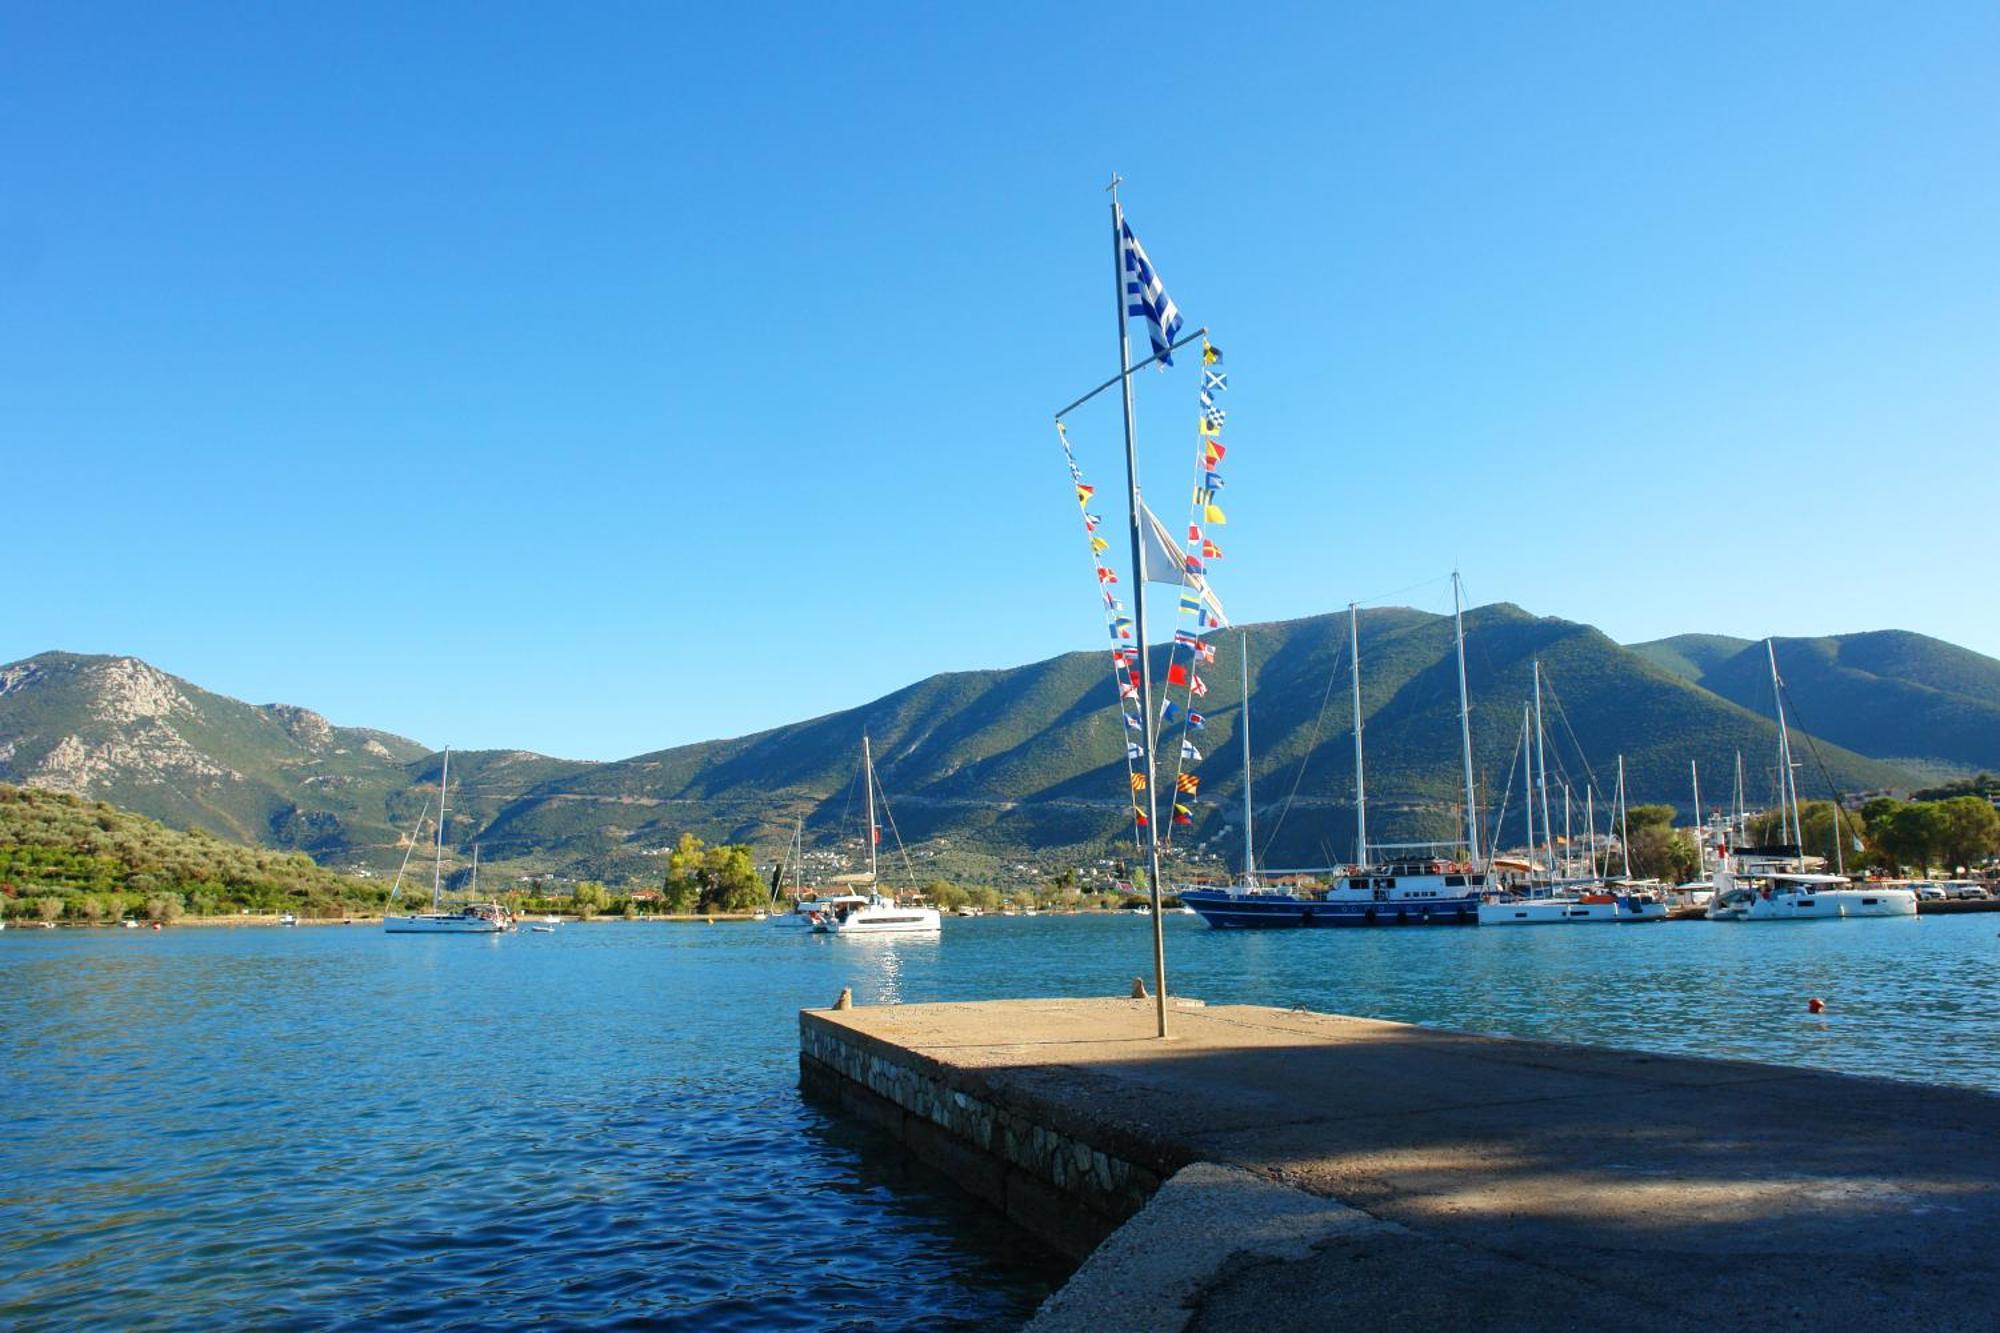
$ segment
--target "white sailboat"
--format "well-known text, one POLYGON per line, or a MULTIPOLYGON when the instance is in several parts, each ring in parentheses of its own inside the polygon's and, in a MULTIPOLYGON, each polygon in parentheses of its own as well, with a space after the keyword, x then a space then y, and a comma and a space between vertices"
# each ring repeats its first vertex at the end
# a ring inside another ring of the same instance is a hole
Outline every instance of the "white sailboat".
MULTIPOLYGON (((500 933, 514 929, 513 918, 506 908, 495 902, 469 902, 457 911, 445 911, 442 901, 442 858, 448 817, 447 790, 450 750, 446 748, 442 762, 438 797, 440 808, 436 830, 432 908, 431 912, 409 915, 385 915, 384 933, 473 934, 500 933)), ((400 870, 390 896, 394 900, 400 888, 404 873, 400 870)), ((415 844, 415 834, 402 864, 406 868, 415 844)), ((475 847, 474 889, 476 893, 477 851, 475 847)))
MULTIPOLYGON (((1530 855, 1530 891, 1481 902, 1477 917, 1481 926, 1627 924, 1665 920, 1666 906, 1652 887, 1631 881, 1628 853, 1624 880, 1608 881, 1595 878, 1594 864, 1589 882, 1556 882, 1555 853, 1547 775, 1546 736, 1542 719, 1542 676, 1540 660, 1534 662, 1532 721, 1524 714, 1523 767, 1526 800, 1530 855), (1548 863, 1546 887, 1538 892, 1532 887, 1537 789, 1540 803, 1540 840, 1548 863)), ((1618 808, 1622 816, 1624 805, 1623 756, 1619 760, 1618 808)))
POLYGON ((1802 825, 1782 690, 1772 641, 1766 641, 1779 733, 1781 843, 1776 847, 1722 849, 1713 878, 1715 893, 1705 915, 1713 921, 1782 921, 1876 917, 1916 917, 1917 892, 1902 886, 1856 886, 1844 873, 1841 831, 1836 821, 1834 840, 1837 874, 1809 873, 1805 870, 1802 825))
POLYGON ((865 795, 869 896, 847 895, 814 905, 811 928, 818 933, 838 935, 868 935, 936 932, 941 929, 941 915, 935 907, 926 905, 906 906, 879 892, 878 842, 879 834, 875 811, 876 784, 869 738, 863 735, 863 776, 865 795))

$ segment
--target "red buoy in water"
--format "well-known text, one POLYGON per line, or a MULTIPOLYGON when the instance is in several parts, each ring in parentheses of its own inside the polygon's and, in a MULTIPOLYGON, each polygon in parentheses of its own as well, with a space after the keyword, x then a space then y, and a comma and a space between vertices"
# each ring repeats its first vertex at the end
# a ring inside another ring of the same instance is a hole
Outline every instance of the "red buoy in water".
POLYGON ((1826 1005, 1824 1000, 1816 997, 1809 999, 1807 1005, 1808 1012, 1814 1014, 1819 1014, 1824 1012, 1826 1005))

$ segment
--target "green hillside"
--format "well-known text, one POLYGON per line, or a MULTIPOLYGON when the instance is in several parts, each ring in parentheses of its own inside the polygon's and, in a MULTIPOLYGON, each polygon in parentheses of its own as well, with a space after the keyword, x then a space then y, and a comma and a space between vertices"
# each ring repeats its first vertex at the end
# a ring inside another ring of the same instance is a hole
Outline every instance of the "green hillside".
MULTIPOLYGON (((1943 641, 1904 631, 1881 631, 1806 639, 1777 639, 1774 646, 1796 722, 1810 732, 1853 750, 1881 757, 1922 776, 1957 775, 1993 766, 2000 755, 2000 662, 1943 641)), ((1703 688, 1744 706, 1768 713, 1772 707, 1768 657, 1760 640, 1708 667, 1697 680, 1703 688)))
POLYGON ((1750 646, 1752 641, 1724 635, 1702 634, 1686 634, 1629 646, 1632 651, 1655 665, 1683 678, 1698 683, 1707 671, 1750 646))
MULTIPOLYGON (((594 765, 505 750, 453 754, 449 869, 462 876, 474 843, 497 878, 552 871, 617 880, 657 878, 663 850, 682 832, 755 845, 774 857, 799 817, 822 871, 851 867, 861 851, 857 752, 863 732, 871 736, 897 831, 932 872, 1000 878, 1011 863, 1078 864, 1130 848, 1121 726, 1106 654, 1098 650, 1009 669, 939 674, 856 708, 769 730, 594 765)), ((434 792, 442 756, 401 737, 331 725, 304 709, 254 706, 209 693, 132 659, 50 654, 0 669, 0 779, 115 800, 161 820, 389 873, 434 792)), ((1591 627, 1498 604, 1466 613, 1476 770, 1487 817, 1521 809, 1515 753, 1535 660, 1544 664, 1552 782, 1605 803, 1622 752, 1632 799, 1689 805, 1689 761, 1700 763, 1711 799, 1722 799, 1740 751, 1755 805, 1773 789, 1776 741, 1761 643, 1695 634, 1624 648, 1591 627)), ((2000 767, 2000 663, 1919 636, 1891 632, 1779 643, 1799 721, 1842 790, 1908 789, 1937 773, 2000 767)), ((1249 627, 1257 827, 1266 864, 1325 864, 1351 853, 1353 772, 1345 614, 1249 627)), ((1462 822, 1456 675, 1450 618, 1401 607, 1362 612, 1360 630, 1371 833, 1377 842, 1454 837, 1462 822)), ((1214 637, 1221 659, 1206 671, 1208 727, 1191 738, 1207 755, 1196 825, 1178 832, 1181 848, 1239 856, 1241 793, 1237 630, 1214 637)), ((1824 785, 1816 765, 1802 776, 1809 793, 1824 785)))
POLYGON ((128 914, 170 919, 184 912, 290 911, 303 915, 336 915, 353 900, 379 901, 383 893, 321 868, 305 855, 229 843, 203 832, 181 832, 108 804, 66 794, 0 785, 0 909, 11 917, 113 922, 128 914))

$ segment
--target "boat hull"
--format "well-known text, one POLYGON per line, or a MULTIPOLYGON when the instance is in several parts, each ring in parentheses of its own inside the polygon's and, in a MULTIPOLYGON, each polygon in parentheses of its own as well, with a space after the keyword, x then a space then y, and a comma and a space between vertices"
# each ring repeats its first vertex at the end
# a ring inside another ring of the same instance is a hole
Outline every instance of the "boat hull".
POLYGON ((1473 896, 1412 901, 1378 901, 1307 898, 1278 893, 1233 894, 1220 890, 1183 890, 1180 895, 1182 902, 1214 929, 1265 929, 1441 925, 1477 925, 1479 900, 1473 896))
POLYGON ((485 934, 502 933, 506 928, 504 924, 493 920, 450 914, 386 917, 384 923, 384 933, 419 934, 485 934))
POLYGON ((1570 899, 1483 902, 1477 911, 1480 926, 1612 924, 1632 924, 1666 920, 1666 905, 1656 902, 1641 903, 1624 900, 1592 902, 1570 899))
POLYGON ((1916 894, 1909 890, 1840 889, 1753 897, 1735 919, 1746 921, 1774 921, 1917 916, 1916 894))
POLYGON ((941 916, 935 909, 891 908, 871 908, 852 911, 844 917, 829 917, 815 924, 813 929, 818 933, 846 936, 897 934, 939 933, 941 926, 941 916))

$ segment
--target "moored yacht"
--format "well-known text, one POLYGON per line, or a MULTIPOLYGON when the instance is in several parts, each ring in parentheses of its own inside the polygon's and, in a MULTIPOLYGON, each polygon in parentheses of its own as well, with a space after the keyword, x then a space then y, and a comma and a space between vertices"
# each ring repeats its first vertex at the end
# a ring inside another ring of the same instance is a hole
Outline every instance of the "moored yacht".
MULTIPOLYGON (((1705 913, 1708 919, 1746 922, 1917 916, 1917 892, 1908 887, 1856 886, 1844 872, 1842 844, 1846 835, 1836 822, 1833 840, 1837 873, 1808 873, 1803 852, 1803 829, 1782 688, 1771 640, 1766 641, 1779 735, 1780 820, 1783 843, 1775 847, 1719 849, 1713 897, 1705 913)), ((1836 819, 1841 804, 1836 791, 1834 805, 1836 819)))
MULTIPOLYGON (((384 915, 384 933, 414 933, 487 934, 508 932, 515 928, 511 913, 498 902, 474 902, 465 904, 456 910, 446 910, 442 902, 442 858, 447 818, 446 794, 449 768, 449 748, 444 751, 438 796, 440 811, 436 828, 433 897, 430 911, 411 915, 384 915)), ((396 898, 416 840, 415 831, 390 895, 391 902, 396 898)), ((477 849, 475 845, 473 888, 477 888, 477 849)), ((428 807, 427 802, 416 827, 419 832, 428 807)))
MULTIPOLYGON (((810 914, 812 927, 816 933, 843 935, 934 933, 941 929, 941 915, 936 907, 922 904, 905 905, 877 890, 854 903, 855 894, 817 905, 810 914)), ((866 838, 869 866, 866 879, 871 888, 879 885, 878 846, 881 834, 876 819, 877 788, 869 737, 863 736, 863 774, 866 816, 866 838)))

